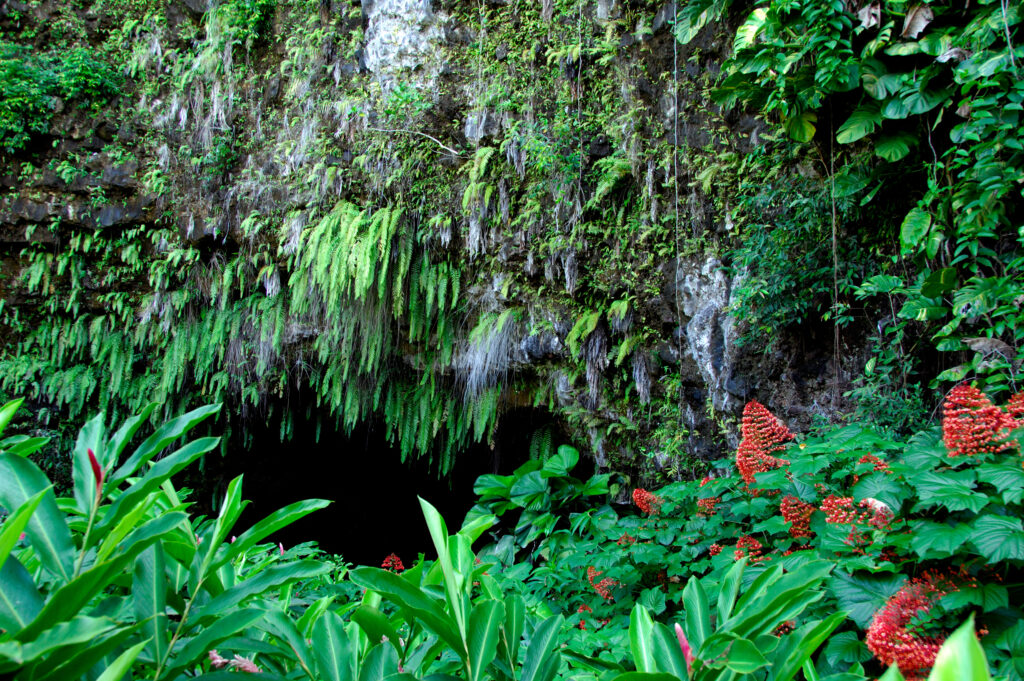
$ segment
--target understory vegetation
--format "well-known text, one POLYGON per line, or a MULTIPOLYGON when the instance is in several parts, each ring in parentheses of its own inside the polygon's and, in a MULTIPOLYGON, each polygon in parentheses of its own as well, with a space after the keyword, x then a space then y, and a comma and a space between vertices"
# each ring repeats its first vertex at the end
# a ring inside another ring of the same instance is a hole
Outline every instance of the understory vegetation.
MULTIPOLYGON (((975 388, 961 384, 944 403, 942 425, 896 442, 865 426, 848 426, 824 437, 798 438, 756 401, 746 405, 738 451, 702 480, 632 491, 633 510, 609 505, 609 476, 572 477, 580 454, 568 445, 505 476, 483 475, 476 481, 477 504, 453 535, 429 501, 420 502, 437 554, 408 565, 396 553, 383 558, 382 567, 354 567, 307 544, 289 547, 266 542, 276 531, 330 503, 314 499, 288 505, 247 528, 236 527, 244 505, 241 475, 230 483, 216 517, 194 517, 172 477, 218 446, 216 437, 182 440, 221 405, 200 408, 167 422, 126 453, 155 404, 111 432, 101 416, 88 421, 75 442, 73 496, 58 499, 44 473, 29 459, 45 442, 22 435, 0 441, 0 504, 10 511, 0 527, 0 670, 15 679, 219 679, 247 673, 270 679, 410 681, 414 679, 652 681, 679 679, 859 680, 887 671, 884 679, 990 679, 1020 679, 1024 668, 1024 620, 1020 611, 1024 532, 1020 519, 1024 482, 1020 445, 1024 392, 998 407, 975 388)), ((0 410, 4 427, 21 404, 18 400, 0 410)))
POLYGON ((1024 679, 1024 317, 1023 8, 1007 0, 954 3, 901 0, 571 0, 404 3, 401 13, 381 10, 386 0, 79 0, 0 7, 0 393, 9 401, 0 411, 0 462, 0 677, 26 681, 255 678, 321 681, 827 681, 1024 679), (243 477, 234 478, 209 516, 175 483, 254 422, 279 424, 283 443, 298 425, 330 420, 340 433, 378 422, 403 459, 425 456, 438 476, 450 472, 471 443, 495 443, 503 413, 537 408, 553 416, 527 440, 530 460, 508 475, 481 475, 468 517, 446 519, 421 499, 435 555, 382 557, 381 567, 353 566, 311 543, 284 547, 276 533, 331 501, 298 501, 242 528, 243 477), (576 478, 580 457, 593 457, 598 473, 576 478))

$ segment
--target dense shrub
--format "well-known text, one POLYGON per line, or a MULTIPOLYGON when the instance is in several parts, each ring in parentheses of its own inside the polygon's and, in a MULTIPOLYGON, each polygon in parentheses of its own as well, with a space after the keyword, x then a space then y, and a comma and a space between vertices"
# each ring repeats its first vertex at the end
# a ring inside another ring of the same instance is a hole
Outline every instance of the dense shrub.
POLYGON ((98 60, 86 48, 78 48, 59 53, 42 55, 36 54, 24 47, 0 40, 0 150, 9 153, 22 148, 35 136, 47 133, 58 98, 86 105, 103 102, 115 96, 121 80, 108 65, 98 60))

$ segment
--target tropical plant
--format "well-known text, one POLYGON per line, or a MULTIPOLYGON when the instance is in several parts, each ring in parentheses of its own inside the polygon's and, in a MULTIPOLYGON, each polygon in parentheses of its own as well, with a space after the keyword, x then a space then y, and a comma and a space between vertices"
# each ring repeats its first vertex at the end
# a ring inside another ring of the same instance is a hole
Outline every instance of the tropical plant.
MULTIPOLYGON (((191 411, 160 426, 124 459, 121 454, 155 408, 153 404, 111 433, 98 415, 81 429, 73 454, 74 497, 57 499, 45 475, 26 457, 45 443, 38 438, 14 437, 0 442, 0 504, 11 513, 0 528, 0 671, 16 679, 94 679, 94 669, 104 669, 103 681, 121 678, 130 667, 152 679, 172 679, 205 667, 213 647, 231 638, 242 651, 255 632, 278 632, 288 611, 290 585, 326 575, 332 567, 328 561, 300 560, 260 542, 286 525, 329 503, 321 500, 301 501, 278 510, 228 542, 245 504, 241 498, 241 476, 230 483, 218 517, 191 519, 171 477, 218 446, 218 437, 200 437, 168 452, 172 445, 221 408, 216 404, 191 411)), ((9 423, 21 400, 0 409, 0 427, 9 423)))

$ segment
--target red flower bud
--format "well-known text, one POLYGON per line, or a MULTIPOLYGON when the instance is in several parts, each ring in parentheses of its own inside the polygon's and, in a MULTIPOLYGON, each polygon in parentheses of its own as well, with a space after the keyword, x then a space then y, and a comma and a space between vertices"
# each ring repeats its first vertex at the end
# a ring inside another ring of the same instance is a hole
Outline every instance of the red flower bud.
POLYGON ((101 493, 105 477, 105 473, 99 463, 92 449, 90 447, 87 452, 96 482, 96 492, 98 497, 101 493))

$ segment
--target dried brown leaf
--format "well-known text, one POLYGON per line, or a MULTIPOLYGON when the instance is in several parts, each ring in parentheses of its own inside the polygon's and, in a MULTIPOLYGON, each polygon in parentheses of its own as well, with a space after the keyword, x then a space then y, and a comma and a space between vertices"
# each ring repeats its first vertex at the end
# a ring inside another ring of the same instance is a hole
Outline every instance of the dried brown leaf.
POLYGON ((999 354, 1008 360, 1013 359, 1016 355, 1016 350, 1009 344, 998 339, 983 337, 975 337, 973 338, 966 338, 962 341, 974 351, 984 355, 999 354))
POLYGON ((880 2, 873 2, 868 5, 860 9, 857 13, 858 18, 860 21, 860 27, 864 29, 869 29, 880 25, 881 13, 880 2))
POLYGON ((960 62, 968 58, 972 55, 972 51, 957 47, 951 47, 936 58, 936 62, 945 63, 951 61, 960 62))
POLYGON ((923 5, 916 5, 907 12, 901 34, 901 37, 912 39, 916 39, 934 19, 934 14, 931 8, 923 5))

